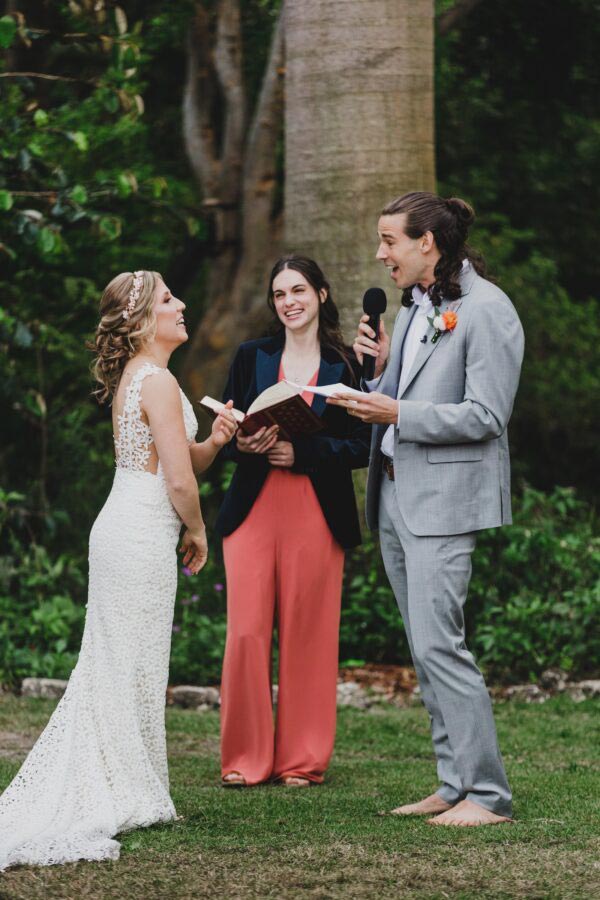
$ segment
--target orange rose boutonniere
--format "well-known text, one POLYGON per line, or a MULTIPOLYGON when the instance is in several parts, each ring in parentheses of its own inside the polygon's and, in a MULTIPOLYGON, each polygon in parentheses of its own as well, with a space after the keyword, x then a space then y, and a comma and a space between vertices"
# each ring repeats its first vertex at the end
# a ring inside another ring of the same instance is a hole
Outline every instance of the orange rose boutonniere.
POLYGON ((435 330, 435 333, 430 341, 434 344, 445 331, 453 331, 457 324, 458 319, 457 315, 454 311, 450 310, 441 313, 438 307, 434 307, 434 316, 428 317, 428 321, 435 330))

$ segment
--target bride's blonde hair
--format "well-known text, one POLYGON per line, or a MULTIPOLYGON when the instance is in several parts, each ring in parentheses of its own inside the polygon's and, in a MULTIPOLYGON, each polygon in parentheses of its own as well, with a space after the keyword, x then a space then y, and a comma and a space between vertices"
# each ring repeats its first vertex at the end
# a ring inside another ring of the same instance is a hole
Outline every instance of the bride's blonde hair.
POLYGON ((100 303, 100 321, 97 327, 94 342, 91 346, 96 355, 92 365, 93 376, 100 386, 93 392, 100 403, 111 401, 117 389, 126 362, 142 350, 147 343, 152 340, 156 332, 156 318, 154 312, 154 294, 158 281, 163 279, 159 272, 149 271, 121 273, 111 280, 104 290, 100 303))

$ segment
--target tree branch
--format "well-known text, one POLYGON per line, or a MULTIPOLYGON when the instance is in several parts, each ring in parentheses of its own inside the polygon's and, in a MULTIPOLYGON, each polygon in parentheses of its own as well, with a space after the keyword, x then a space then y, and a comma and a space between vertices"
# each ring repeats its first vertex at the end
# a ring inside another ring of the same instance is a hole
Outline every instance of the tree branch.
POLYGON ((95 86, 99 86, 100 82, 94 80, 82 79, 66 76, 56 75, 52 75, 44 73, 31 72, 27 71, 22 72, 16 71, 18 72, 6 72, 0 73, 0 78, 16 78, 21 77, 36 78, 46 80, 86 84, 95 86))
POLYGON ((481 0, 458 0, 455 4, 440 15, 437 20, 437 31, 440 36, 445 36, 459 24, 474 8, 480 4, 481 0))
POLYGON ((261 90, 248 138, 243 179, 243 245, 248 257, 259 257, 265 254, 271 237, 273 200, 277 185, 277 146, 283 127, 284 47, 284 6, 282 5, 278 21, 273 34, 269 57, 261 90))
POLYGON ((214 93, 210 69, 209 26, 207 14, 203 7, 202 3, 198 2, 188 37, 186 49, 187 59, 187 69, 183 95, 183 132, 184 146, 192 169, 205 197, 214 196, 218 191, 219 162, 216 155, 215 144, 215 131, 211 114, 212 98, 214 93))
POLYGON ((235 203, 239 198, 240 182, 242 167, 246 106, 242 67, 242 42, 239 0, 221 0, 218 10, 217 35, 214 56, 214 65, 226 102, 226 108, 221 160, 221 170, 219 198, 227 203, 235 203))

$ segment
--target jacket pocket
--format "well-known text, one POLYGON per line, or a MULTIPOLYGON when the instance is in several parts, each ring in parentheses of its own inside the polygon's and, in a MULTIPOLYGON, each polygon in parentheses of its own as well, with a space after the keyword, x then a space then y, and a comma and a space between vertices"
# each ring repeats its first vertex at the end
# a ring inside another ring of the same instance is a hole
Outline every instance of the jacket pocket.
POLYGON ((478 444, 459 444, 455 445, 431 446, 427 447, 427 459, 429 463, 436 464, 441 463, 470 462, 481 461, 483 458, 483 448, 478 444))

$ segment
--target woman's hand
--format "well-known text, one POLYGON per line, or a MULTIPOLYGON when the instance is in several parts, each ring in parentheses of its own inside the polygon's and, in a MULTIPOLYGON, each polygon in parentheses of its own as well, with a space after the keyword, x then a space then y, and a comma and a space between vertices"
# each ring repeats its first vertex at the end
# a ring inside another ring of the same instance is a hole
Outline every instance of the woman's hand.
POLYGON ((208 557, 208 548, 206 534, 206 529, 202 528, 200 531, 192 533, 188 528, 184 533, 179 552, 184 553, 182 562, 195 576, 204 566, 208 557))
POLYGON ((295 460, 294 449, 292 443, 282 440, 275 443, 272 449, 268 451, 268 456, 269 462, 272 466, 283 467, 292 467, 295 460))
POLYGON ((277 441, 277 436, 279 429, 278 425, 274 425, 269 428, 264 427, 251 436, 245 436, 239 430, 237 436, 237 447, 240 452, 247 453, 258 453, 262 454, 266 453, 274 446, 277 441))
POLYGON ((225 406, 225 409, 221 410, 213 422, 211 433, 211 439, 215 447, 219 449, 229 443, 234 436, 238 427, 235 419, 230 411, 233 406, 233 401, 229 400, 225 406))

